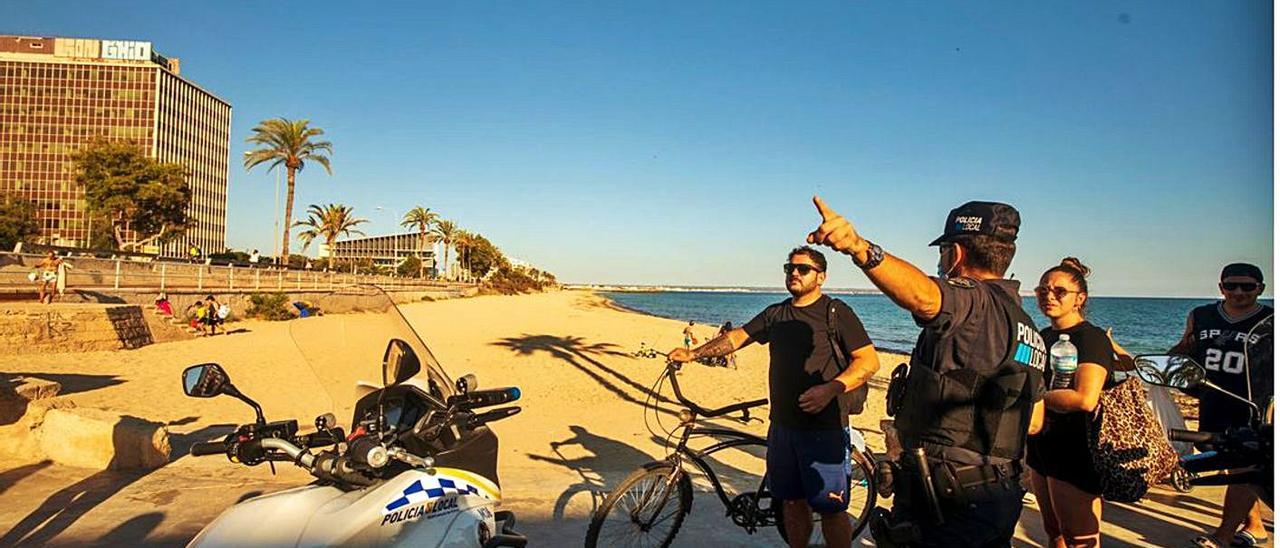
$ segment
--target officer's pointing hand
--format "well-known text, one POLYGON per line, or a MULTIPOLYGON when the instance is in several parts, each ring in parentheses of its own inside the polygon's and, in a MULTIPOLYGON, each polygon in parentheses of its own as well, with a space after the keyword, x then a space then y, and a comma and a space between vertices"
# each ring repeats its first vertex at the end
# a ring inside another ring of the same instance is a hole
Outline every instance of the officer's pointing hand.
POLYGON ((868 247, 864 239, 859 236, 850 222, 831 209, 821 198, 815 195, 812 200, 822 218, 822 223, 817 229, 809 234, 807 238, 807 243, 822 245, 848 255, 854 255, 863 251, 868 247))

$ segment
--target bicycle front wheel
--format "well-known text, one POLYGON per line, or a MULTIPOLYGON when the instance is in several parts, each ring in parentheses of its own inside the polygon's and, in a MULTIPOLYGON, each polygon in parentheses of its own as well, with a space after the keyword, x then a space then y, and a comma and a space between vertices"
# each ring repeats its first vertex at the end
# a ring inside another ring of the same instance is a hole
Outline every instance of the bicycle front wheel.
POLYGON ((589 526, 585 544, 586 548, 621 546, 669 546, 691 508, 693 492, 689 476, 669 462, 653 462, 631 473, 608 496, 595 513, 589 526))
MULTIPOLYGON (((846 511, 852 526, 852 538, 856 539, 867 525, 870 515, 876 504, 876 492, 874 486, 873 466, 860 452, 854 451, 851 454, 852 472, 849 493, 849 505, 846 511)), ((773 508, 777 519, 776 527, 784 542, 789 542, 783 511, 783 501, 777 498, 773 500, 773 508)), ((814 512, 812 529, 808 544, 810 546, 824 546, 825 542, 821 528, 821 517, 814 512)))

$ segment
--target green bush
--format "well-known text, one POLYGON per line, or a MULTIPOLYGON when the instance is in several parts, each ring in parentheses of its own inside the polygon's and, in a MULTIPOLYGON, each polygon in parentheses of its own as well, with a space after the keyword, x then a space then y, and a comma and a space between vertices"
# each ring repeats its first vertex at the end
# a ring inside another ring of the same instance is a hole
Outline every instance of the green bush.
POLYGON ((488 294, 500 294, 509 295, 541 291, 556 284, 532 276, 528 270, 520 267, 501 267, 486 279, 482 288, 482 292, 488 294))
POLYGON ((246 311, 246 317, 257 318, 272 321, 289 320, 295 317, 289 309, 289 301, 288 296, 282 293, 263 293, 249 295, 250 306, 246 311))

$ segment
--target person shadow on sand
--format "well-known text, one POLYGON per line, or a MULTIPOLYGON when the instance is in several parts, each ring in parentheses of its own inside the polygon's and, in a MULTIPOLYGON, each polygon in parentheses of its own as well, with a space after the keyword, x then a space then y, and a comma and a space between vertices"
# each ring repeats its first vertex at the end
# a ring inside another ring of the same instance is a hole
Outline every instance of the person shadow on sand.
POLYGON ((567 507, 574 497, 580 493, 590 493, 591 499, 590 511, 586 515, 592 514, 608 494, 611 486, 618 484, 625 476, 638 466, 653 459, 651 456, 624 443, 597 435, 578 425, 570 425, 570 429, 574 435, 564 440, 551 442, 550 447, 556 456, 550 457, 533 454, 528 455, 530 459, 560 465, 573 470, 581 477, 582 481, 570 486, 557 498, 553 511, 553 521, 564 521, 567 507), (571 458, 567 458, 561 450, 562 446, 580 446, 590 455, 571 458))

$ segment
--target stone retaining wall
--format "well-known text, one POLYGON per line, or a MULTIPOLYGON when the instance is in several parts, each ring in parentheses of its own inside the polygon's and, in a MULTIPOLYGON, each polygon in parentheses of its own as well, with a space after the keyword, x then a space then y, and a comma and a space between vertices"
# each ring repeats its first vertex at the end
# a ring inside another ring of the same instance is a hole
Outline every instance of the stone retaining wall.
POLYGON ((0 307, 0 353, 13 354, 56 352, 74 352, 139 348, 151 344, 153 340, 141 307, 128 305, 70 304, 6 303, 0 307))

